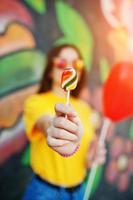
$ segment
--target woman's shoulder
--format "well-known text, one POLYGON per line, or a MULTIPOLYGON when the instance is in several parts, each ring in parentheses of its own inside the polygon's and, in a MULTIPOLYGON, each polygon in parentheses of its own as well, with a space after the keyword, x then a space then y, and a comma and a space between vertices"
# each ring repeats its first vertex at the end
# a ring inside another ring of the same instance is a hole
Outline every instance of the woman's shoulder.
POLYGON ((25 101, 25 103, 33 102, 38 100, 39 98, 40 100, 40 95, 38 94, 33 94, 29 96, 25 101))
POLYGON ((46 92, 44 93, 38 93, 31 95, 26 99, 24 103, 24 107, 33 107, 36 106, 34 107, 38 106, 37 107, 45 104, 50 101, 51 97, 50 92, 46 92))
POLYGON ((39 98, 38 94, 32 94, 34 95, 29 95, 31 96, 27 97, 24 103, 24 110, 31 108, 35 105, 38 104, 39 100, 39 98))
POLYGON ((32 102, 39 101, 43 99, 43 100, 49 96, 49 92, 45 92, 47 93, 37 93, 29 96, 26 100, 26 102, 32 102))
POLYGON ((41 101, 44 101, 45 97, 44 99, 45 94, 41 95, 43 94, 36 93, 36 94, 31 95, 25 100, 24 105, 26 106, 33 105, 41 103, 41 101))

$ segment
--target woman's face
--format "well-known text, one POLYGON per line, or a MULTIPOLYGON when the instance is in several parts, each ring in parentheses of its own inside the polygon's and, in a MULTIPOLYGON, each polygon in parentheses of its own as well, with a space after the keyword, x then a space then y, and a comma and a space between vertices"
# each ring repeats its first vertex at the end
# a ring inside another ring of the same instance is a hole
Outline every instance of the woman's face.
POLYGON ((61 81, 61 77, 64 69, 65 68, 69 66, 74 67, 72 68, 76 68, 76 66, 79 66, 80 70, 78 69, 76 69, 76 70, 78 74, 78 78, 80 78, 81 70, 81 69, 80 65, 83 64, 81 60, 79 60, 79 58, 78 54, 75 49, 74 49, 70 47, 65 47, 67 48, 63 48, 60 52, 58 56, 54 60, 54 64, 53 68, 52 73, 53 84, 60 85, 61 81))

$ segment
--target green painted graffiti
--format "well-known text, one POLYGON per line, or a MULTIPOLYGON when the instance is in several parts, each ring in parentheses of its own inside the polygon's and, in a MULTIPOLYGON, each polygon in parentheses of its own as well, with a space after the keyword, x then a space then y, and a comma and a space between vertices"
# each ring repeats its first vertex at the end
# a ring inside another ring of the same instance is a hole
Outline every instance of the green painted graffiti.
POLYGON ((67 43, 73 44, 77 46, 81 52, 82 55, 85 61, 85 63, 88 69, 90 69, 92 60, 92 56, 93 42, 92 35, 87 25, 84 20, 79 13, 67 4, 61 1, 56 1, 56 9, 58 21, 60 28, 64 34, 65 36, 56 41, 56 45, 60 44, 67 43))
POLYGON ((42 74, 42 71, 44 67, 44 54, 37 50, 26 50, 22 52, 16 52, 15 54, 11 54, 6 57, 1 58, 0 61, 0 95, 2 95, 9 92, 15 90, 13 89, 18 89, 25 86, 26 85, 31 84, 36 82, 41 79, 40 78, 42 74))
POLYGON ((33 9, 40 14, 44 14, 46 10, 45 1, 43 0, 24 0, 28 3, 27 4, 31 6, 32 8, 33 9))

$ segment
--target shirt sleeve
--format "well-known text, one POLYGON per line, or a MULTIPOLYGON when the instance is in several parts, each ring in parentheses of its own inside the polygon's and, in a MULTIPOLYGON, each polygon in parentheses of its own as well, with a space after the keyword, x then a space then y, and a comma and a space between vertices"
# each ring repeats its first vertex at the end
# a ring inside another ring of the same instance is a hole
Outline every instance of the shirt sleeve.
POLYGON ((24 106, 24 122, 25 126, 26 134, 29 140, 33 142, 42 138, 44 138, 45 134, 43 133, 35 126, 37 121, 43 114, 43 112, 40 106, 37 106, 41 104, 40 103, 37 97, 35 96, 31 96, 33 97, 28 98, 25 103, 24 106))

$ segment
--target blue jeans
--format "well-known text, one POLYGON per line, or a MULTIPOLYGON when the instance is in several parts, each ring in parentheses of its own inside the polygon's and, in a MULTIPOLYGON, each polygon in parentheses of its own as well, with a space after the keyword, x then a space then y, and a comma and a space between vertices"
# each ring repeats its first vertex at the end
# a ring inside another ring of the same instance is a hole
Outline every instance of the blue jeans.
POLYGON ((42 180, 37 176, 34 176, 26 191, 25 196, 24 194, 23 200, 82 200, 83 198, 84 190, 85 188, 83 183, 80 185, 74 188, 66 188, 55 186, 46 182, 42 180))

